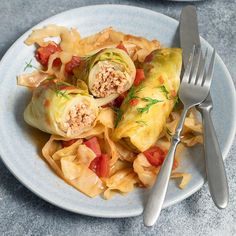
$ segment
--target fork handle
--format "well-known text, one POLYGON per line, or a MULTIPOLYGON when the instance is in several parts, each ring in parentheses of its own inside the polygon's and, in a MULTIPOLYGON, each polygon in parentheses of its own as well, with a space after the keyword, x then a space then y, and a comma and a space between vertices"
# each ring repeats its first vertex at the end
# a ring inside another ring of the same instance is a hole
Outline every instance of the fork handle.
POLYGON ((200 105, 199 110, 201 111, 202 115, 204 131, 204 146, 205 154, 206 170, 208 183, 210 192, 213 200, 215 204, 219 209, 223 209, 227 206, 229 197, 229 193, 227 179, 221 152, 213 124, 210 113, 211 111, 211 107, 201 107, 200 105))
POLYGON ((146 205, 145 208, 143 217, 145 226, 150 226, 154 225, 160 214, 163 204, 167 190, 168 185, 172 169, 176 148, 178 144, 180 141, 180 134, 182 130, 185 118, 189 107, 183 109, 183 111, 177 128, 175 134, 172 138, 172 140, 170 148, 164 162, 163 163, 159 172, 155 183, 150 194, 146 205))

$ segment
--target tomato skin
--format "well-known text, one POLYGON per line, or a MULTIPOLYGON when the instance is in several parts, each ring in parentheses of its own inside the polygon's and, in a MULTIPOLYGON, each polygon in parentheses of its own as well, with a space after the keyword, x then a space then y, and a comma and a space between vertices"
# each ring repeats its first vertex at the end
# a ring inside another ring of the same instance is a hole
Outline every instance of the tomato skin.
POLYGON ((163 162, 165 158, 166 154, 167 153, 163 151, 163 150, 156 146, 154 146, 145 151, 143 153, 151 165, 156 166, 156 167, 162 165, 163 162))
POLYGON ((139 102, 139 100, 135 98, 133 99, 131 99, 129 103, 130 103, 131 106, 136 106, 139 102))
POLYGON ((121 43, 117 45, 116 48, 120 49, 124 51, 128 54, 128 51, 122 42, 119 42, 121 43))
POLYGON ((68 74, 72 75, 73 73, 73 69, 80 64, 81 60, 80 57, 74 56, 72 56, 71 62, 70 60, 67 64, 66 62, 65 69, 65 70, 68 74))
POLYGON ((134 85, 137 86, 145 79, 144 70, 142 69, 136 69, 136 77, 135 75, 134 85))
POLYGON ((96 176, 102 177, 104 178, 109 176, 109 158, 107 154, 101 154, 100 156, 95 158, 90 164, 89 168, 94 172, 98 175, 96 176))
POLYGON ((75 143, 78 139, 73 139, 66 141, 62 141, 62 146, 63 148, 68 147, 75 143))
POLYGON ((58 88, 60 90, 71 90, 75 89, 75 87, 67 85, 59 85, 58 88))
POLYGON ((61 58, 56 58, 53 62, 53 66, 56 67, 60 67, 62 63, 60 59, 61 58))
POLYGON ((114 106, 116 107, 120 107, 122 103, 126 97, 128 93, 126 90, 125 92, 119 95, 114 101, 114 106))
POLYGON ((152 61, 153 60, 153 56, 154 56, 152 52, 148 55, 147 55, 144 61, 144 62, 148 63, 152 61))
POLYGON ((93 151, 96 155, 96 157, 100 157, 102 153, 101 154, 101 150, 97 137, 92 137, 91 139, 84 141, 84 144, 93 151))
POLYGON ((119 108, 126 97, 128 93, 126 90, 125 92, 121 94, 114 100, 107 104, 101 107, 115 107, 119 108))
POLYGON ((99 164, 100 157, 95 157, 97 158, 94 158, 90 164, 89 169, 90 169, 97 174, 97 171, 99 164))
MULTIPOLYGON (((55 43, 53 44, 51 43, 44 47, 39 47, 36 51, 35 56, 39 63, 44 66, 47 66, 48 64, 49 57, 56 52, 58 52, 62 51, 59 45, 55 43)), ((60 64, 61 62, 58 61, 61 59, 57 60, 57 59, 53 62, 57 64, 55 66, 60 64)))
POLYGON ((101 177, 108 177, 109 175, 109 158, 107 154, 103 154, 100 156, 99 171, 98 176, 101 177))

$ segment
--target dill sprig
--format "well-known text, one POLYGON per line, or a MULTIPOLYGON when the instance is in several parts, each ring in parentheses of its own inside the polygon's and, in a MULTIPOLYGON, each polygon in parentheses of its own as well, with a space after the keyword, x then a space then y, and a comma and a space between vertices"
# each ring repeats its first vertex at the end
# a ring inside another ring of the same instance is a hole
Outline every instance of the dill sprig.
POLYGON ((162 100, 159 100, 148 97, 145 97, 141 99, 144 101, 149 103, 145 105, 147 106, 140 108, 142 107, 137 108, 137 111, 140 113, 144 113, 149 111, 149 110, 153 105, 157 103, 162 102, 162 100))
POLYGON ((60 96, 65 98, 69 100, 69 97, 66 90, 64 91, 58 90, 60 89, 56 89, 54 90, 57 96, 60 96))
POLYGON ((145 126, 143 125, 147 126, 147 122, 142 120, 137 120, 139 121, 135 121, 136 123, 142 125, 140 126, 145 126))
POLYGON ((116 114, 115 126, 116 128, 118 124, 122 118, 123 113, 122 112, 120 108, 114 107, 113 108, 113 109, 116 114))
POLYGON ((134 94, 136 94, 140 92, 144 87, 144 86, 142 83, 137 89, 133 86, 131 87, 128 94, 125 102, 126 104, 130 102, 132 99, 137 99, 141 97, 138 96, 134 94))
POLYGON ((38 69, 36 66, 32 65, 32 58, 29 62, 25 62, 25 64, 24 71, 25 71, 29 68, 33 68, 38 69))
POLYGON ((180 101, 178 96, 175 96, 174 99, 174 105, 173 109, 175 112, 178 108, 179 104, 180 101))
POLYGON ((172 136, 173 135, 171 131, 166 127, 166 131, 169 136, 172 136))
POLYGON ((56 84, 60 86, 61 85, 72 86, 72 85, 66 82, 63 81, 59 82, 56 84))
POLYGON ((168 95, 169 93, 169 92, 164 85, 163 85, 159 87, 162 93, 163 92, 164 93, 166 98, 169 99, 168 95))
POLYGON ((63 90, 59 90, 61 89, 57 86, 59 86, 58 82, 56 85, 55 83, 55 88, 53 89, 57 96, 60 96, 65 98, 69 100, 70 99, 68 93, 67 95, 67 90, 61 91, 63 90))

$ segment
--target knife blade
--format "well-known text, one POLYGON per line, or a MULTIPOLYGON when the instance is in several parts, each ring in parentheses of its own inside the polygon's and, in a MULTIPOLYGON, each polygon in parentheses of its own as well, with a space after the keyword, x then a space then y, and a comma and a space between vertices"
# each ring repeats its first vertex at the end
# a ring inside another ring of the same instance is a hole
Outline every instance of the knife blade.
MULTIPOLYGON (((203 103, 198 106, 198 110, 201 112, 203 123, 204 148, 204 152, 206 167, 207 178, 210 192, 213 200, 216 206, 221 209, 227 207, 229 195, 227 179, 222 156, 216 134, 211 117, 211 111, 213 107, 213 104, 210 93, 203 103)), ((200 39, 198 29, 198 25, 196 9, 194 6, 187 6, 183 8, 181 13, 179 30, 180 36, 180 41, 181 47, 183 51, 183 64, 185 68, 194 44, 197 46, 201 46, 200 39)))

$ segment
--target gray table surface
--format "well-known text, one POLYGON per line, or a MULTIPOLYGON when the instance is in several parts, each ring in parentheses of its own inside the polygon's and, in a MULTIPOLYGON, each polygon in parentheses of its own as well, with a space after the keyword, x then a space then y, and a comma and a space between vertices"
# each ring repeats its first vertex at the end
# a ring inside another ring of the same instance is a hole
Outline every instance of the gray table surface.
MULTIPOLYGON (((228 176, 230 192, 230 200, 228 208, 222 211, 217 209, 211 200, 209 193, 207 184, 200 190, 187 199, 178 204, 163 210, 158 223, 154 228, 144 228, 142 221, 142 216, 132 218, 114 219, 106 219, 90 217, 74 214, 55 207, 34 195, 13 177, 0 160, 0 235, 113 235, 192 235, 236 235, 236 156, 236 143, 235 140, 225 163, 228 176)), ((163 13, 174 18, 178 19, 181 9, 186 3, 176 3, 164 1, 134 0, 123 0, 119 1, 111 0, 104 1, 52 0, 42 0, 38 1, 28 0, 0 0, 0 59, 10 46, 20 35, 40 21, 53 15, 69 9, 87 5, 91 5, 105 3, 109 4, 113 3, 139 6, 163 13)), ((224 61, 232 76, 235 84, 236 80, 236 0, 223 1, 217 0, 213 1, 208 0, 195 3, 198 9, 200 34, 211 44, 215 47, 217 51, 224 61)))

